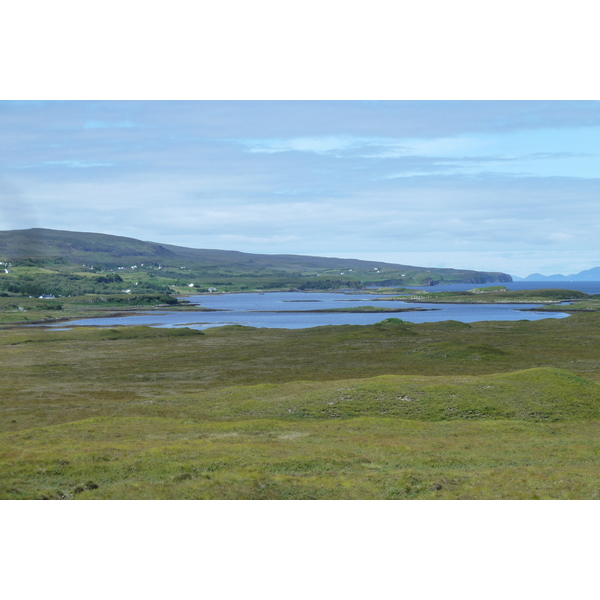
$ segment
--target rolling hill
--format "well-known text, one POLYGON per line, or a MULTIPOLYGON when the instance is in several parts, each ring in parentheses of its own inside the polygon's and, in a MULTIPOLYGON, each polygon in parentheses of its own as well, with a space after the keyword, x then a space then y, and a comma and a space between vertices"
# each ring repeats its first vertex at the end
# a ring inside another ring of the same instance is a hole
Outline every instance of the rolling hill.
POLYGON ((349 259, 294 255, 276 255, 254 254, 224 250, 188 248, 105 234, 33 228, 35 229, 4 231, 0 232, 0 261, 23 261, 30 258, 49 264, 61 262, 65 264, 90 267, 103 270, 128 269, 135 265, 159 267, 166 271, 170 269, 184 269, 197 275, 242 276, 256 276, 261 275, 307 277, 320 275, 382 285, 419 285, 428 286, 443 283, 480 283, 513 281, 509 274, 456 269, 445 269, 349 259))

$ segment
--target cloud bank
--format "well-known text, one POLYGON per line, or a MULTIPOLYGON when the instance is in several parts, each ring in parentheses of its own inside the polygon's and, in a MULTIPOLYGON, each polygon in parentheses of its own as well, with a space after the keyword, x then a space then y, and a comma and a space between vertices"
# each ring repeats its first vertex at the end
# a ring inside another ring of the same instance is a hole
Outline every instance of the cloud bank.
POLYGON ((514 265, 543 265, 542 255, 581 254, 581 269, 569 260, 571 272, 589 267, 595 252, 600 265, 600 176, 600 102, 287 102, 0 102, 0 215, 3 230, 36 226, 73 230, 96 231, 194 247, 231 249, 252 252, 358 256, 365 253, 382 260, 418 253, 439 263, 448 252, 468 261, 455 267, 480 268, 480 257, 491 260, 485 270, 504 270, 510 255, 514 265))

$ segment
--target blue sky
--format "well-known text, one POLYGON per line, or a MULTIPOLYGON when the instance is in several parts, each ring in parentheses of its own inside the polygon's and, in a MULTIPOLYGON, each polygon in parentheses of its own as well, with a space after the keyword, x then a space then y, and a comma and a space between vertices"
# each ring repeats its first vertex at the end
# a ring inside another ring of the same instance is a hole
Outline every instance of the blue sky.
POLYGON ((600 102, 584 101, 86 101, 13 102, 0 102, 0 228, 4 230, 37 227, 107 233, 192 247, 228 249, 261 253, 286 253, 363 258, 408 264, 502 271, 521 276, 534 272, 568 274, 600 264, 600 102))

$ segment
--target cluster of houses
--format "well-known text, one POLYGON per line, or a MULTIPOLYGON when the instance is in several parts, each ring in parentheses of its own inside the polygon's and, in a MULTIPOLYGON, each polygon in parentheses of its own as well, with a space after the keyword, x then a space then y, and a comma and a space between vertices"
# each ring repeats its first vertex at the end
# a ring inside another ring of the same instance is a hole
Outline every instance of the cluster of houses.
MULTIPOLYGON (((209 287, 208 290, 208 292, 215 293, 213 292, 217 292, 217 288, 213 287, 209 287)), ((192 288, 196 285, 194 283, 191 283, 187 284, 188 287, 192 288)))

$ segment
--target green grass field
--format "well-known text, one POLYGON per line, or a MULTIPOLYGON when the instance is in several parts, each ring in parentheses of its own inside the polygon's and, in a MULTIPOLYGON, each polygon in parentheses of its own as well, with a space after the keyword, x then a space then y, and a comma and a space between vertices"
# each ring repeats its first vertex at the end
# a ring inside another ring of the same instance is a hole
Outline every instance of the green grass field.
POLYGON ((201 331, 142 327, 94 328, 54 331, 25 328, 0 328, 0 499, 185 498, 240 499, 534 499, 596 499, 600 493, 600 315, 590 311, 559 320, 465 323, 453 322, 414 324, 391 318, 370 326, 330 326, 299 330, 256 329, 237 325, 201 331))

